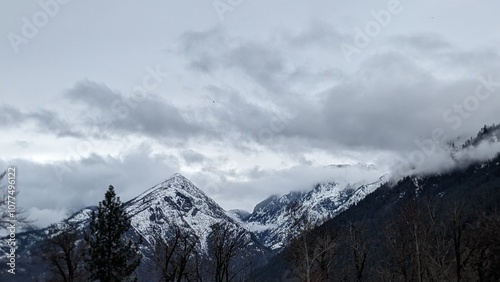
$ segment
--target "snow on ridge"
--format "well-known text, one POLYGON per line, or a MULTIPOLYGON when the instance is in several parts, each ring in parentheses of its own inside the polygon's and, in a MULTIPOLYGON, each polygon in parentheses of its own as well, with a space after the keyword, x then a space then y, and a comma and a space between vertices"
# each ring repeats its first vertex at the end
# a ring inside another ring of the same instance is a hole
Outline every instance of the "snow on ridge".
POLYGON ((161 232, 163 236, 167 237, 171 235, 173 226, 178 227, 194 235, 200 239, 201 251, 206 250, 207 244, 207 237, 211 229, 212 225, 219 223, 227 224, 233 229, 246 230, 238 219, 227 212, 212 199, 207 196, 197 187, 191 182, 180 174, 176 173, 172 177, 161 183, 152 187, 126 204, 127 213, 131 214, 131 223, 136 232, 140 234, 148 241, 150 241, 153 230, 161 232))
POLYGON ((296 235, 298 231, 293 222, 288 209, 290 204, 295 202, 296 206, 296 211, 299 217, 305 217, 312 224, 316 225, 320 224, 326 220, 335 216, 356 204, 379 187, 388 180, 388 174, 384 174, 375 181, 368 183, 362 180, 353 184, 344 181, 336 182, 331 181, 321 182, 316 185, 308 192, 294 192, 278 197, 271 197, 261 202, 251 215, 246 222, 246 228, 256 234, 265 245, 274 249, 279 249, 281 245, 279 243, 288 237, 296 235))

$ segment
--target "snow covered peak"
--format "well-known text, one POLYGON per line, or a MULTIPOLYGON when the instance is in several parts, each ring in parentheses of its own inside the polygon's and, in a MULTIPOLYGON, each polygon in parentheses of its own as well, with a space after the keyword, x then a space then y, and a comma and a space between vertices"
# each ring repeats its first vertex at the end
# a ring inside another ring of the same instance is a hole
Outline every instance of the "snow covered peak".
POLYGON ((188 186, 190 187, 195 185, 189 180, 185 177, 179 173, 174 173, 171 177, 164 181, 163 183, 176 184, 183 186, 184 185, 188 186))
POLYGON ((128 202, 133 202, 143 198, 159 197, 161 193, 162 194, 168 193, 174 191, 180 191, 179 194, 184 194, 198 198, 206 200, 212 204, 217 205, 215 202, 205 195, 203 191, 197 187, 189 180, 183 176, 179 173, 174 173, 171 177, 164 181, 152 187, 141 194, 128 202))
POLYGON ((309 224, 316 225, 321 223, 326 219, 334 217, 351 206, 357 203, 367 195, 371 193, 387 181, 387 174, 372 182, 359 181, 358 183, 350 184, 343 181, 337 182, 322 182, 317 184, 310 191, 301 191, 291 192, 282 196, 272 196, 258 204, 252 213, 245 222, 248 229, 256 234, 263 244, 273 249, 280 249, 284 241, 298 234, 298 226, 291 214, 292 208, 295 217, 305 219, 309 224))
MULTIPOLYGON (((228 216, 223 208, 205 194, 189 180, 180 174, 176 173, 172 177, 161 183, 154 186, 135 198, 125 204, 127 213, 131 216, 131 225, 134 230, 149 242, 154 230, 159 231, 168 239, 174 227, 183 229, 189 234, 193 234, 200 240, 202 251, 207 249, 207 239, 212 226, 216 224, 222 224, 230 226, 235 230, 245 231, 238 220, 228 216)), ((244 231, 248 233, 247 239, 251 240, 250 232, 244 231)))
POLYGON ((152 187, 133 199, 126 203, 130 213, 134 214, 148 208, 152 205, 160 205, 163 209, 168 210, 182 211, 186 212, 191 211, 195 212, 201 211, 211 216, 219 218, 225 216, 224 210, 214 201, 210 198, 190 181, 179 173, 175 173, 172 177, 152 187))
POLYGON ((184 181, 189 181, 188 179, 179 173, 175 173, 166 181, 171 180, 179 182, 184 181))

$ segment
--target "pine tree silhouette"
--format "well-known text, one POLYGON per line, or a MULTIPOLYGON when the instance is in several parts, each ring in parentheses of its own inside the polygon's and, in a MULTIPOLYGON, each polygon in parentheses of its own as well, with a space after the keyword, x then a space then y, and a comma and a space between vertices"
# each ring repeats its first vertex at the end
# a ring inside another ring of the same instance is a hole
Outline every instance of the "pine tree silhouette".
POLYGON ((133 281, 137 279, 132 277, 135 270, 140 264, 142 256, 138 251, 138 245, 127 239, 124 236, 130 226, 130 221, 120 200, 115 194, 114 187, 110 185, 103 201, 99 203, 97 212, 93 211, 90 224, 90 231, 85 237, 89 247, 87 255, 87 262, 86 266, 90 273, 92 281, 104 281, 108 282, 123 281, 133 281))

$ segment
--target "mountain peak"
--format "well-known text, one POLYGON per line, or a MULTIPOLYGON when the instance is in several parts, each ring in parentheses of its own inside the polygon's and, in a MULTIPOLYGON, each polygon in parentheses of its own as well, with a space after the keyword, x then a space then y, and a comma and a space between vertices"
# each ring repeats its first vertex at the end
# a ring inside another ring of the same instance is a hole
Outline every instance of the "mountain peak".
POLYGON ((197 191, 199 190, 190 180, 179 173, 174 173, 172 176, 163 182, 155 186, 155 187, 160 188, 168 188, 173 187, 184 190, 191 190, 193 189, 197 191))
POLYGON ((146 198, 152 199, 157 198, 161 198, 170 195, 179 194, 179 193, 190 197, 192 196, 200 199, 204 199, 209 202, 213 200, 207 199, 208 197, 197 187, 188 179, 179 173, 174 173, 171 177, 160 183, 150 188, 133 199, 129 201, 130 203, 145 199, 146 198))
POLYGON ((144 231, 155 223, 160 224, 169 223, 196 229, 196 234, 200 236, 210 225, 222 220, 228 220, 229 218, 221 207, 217 203, 207 196, 189 180, 179 173, 175 173, 172 177, 152 187, 135 198, 126 203, 127 211, 132 217, 132 224, 137 230, 144 231))
POLYGON ((189 181, 188 179, 179 173, 174 173, 171 177, 167 179, 167 181, 170 180, 178 180, 189 181))
POLYGON ((150 189, 154 190, 157 189, 161 190, 170 189, 178 190, 186 192, 192 195, 202 195, 202 197, 206 197, 206 196, 203 191, 194 185, 190 180, 179 173, 174 173, 171 177, 159 184, 150 189))

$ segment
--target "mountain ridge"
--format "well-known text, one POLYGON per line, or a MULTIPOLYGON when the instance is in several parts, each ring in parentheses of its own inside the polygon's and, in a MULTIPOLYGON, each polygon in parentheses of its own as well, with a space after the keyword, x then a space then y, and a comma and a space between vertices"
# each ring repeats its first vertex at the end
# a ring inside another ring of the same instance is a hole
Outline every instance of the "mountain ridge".
POLYGON ((295 221, 299 218, 314 226, 322 223, 323 221, 333 217, 355 204, 374 191, 388 180, 388 174, 384 174, 375 181, 361 184, 369 181, 360 181, 354 184, 341 184, 332 181, 328 182, 321 182, 317 184, 309 191, 293 191, 281 196, 272 195, 258 204, 250 215, 244 222, 246 228, 255 233, 262 243, 274 250, 279 250, 287 240, 299 233, 299 227, 295 221), (294 209, 293 216, 291 209, 294 209))

